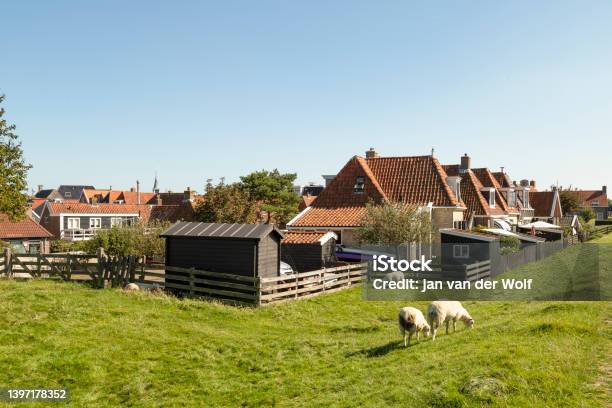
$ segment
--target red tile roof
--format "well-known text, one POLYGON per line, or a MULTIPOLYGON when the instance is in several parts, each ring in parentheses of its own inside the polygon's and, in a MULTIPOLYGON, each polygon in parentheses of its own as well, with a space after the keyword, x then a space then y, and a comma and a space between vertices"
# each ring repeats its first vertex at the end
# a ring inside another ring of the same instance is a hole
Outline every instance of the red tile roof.
POLYGON ((14 222, 9 220, 8 216, 5 214, 0 214, 0 239, 11 239, 34 238, 48 238, 52 237, 52 234, 36 222, 29 218, 25 218, 24 220, 14 222))
POLYGON ((295 230, 293 231, 289 231, 283 232, 284 237, 281 244, 318 244, 325 235, 329 233, 328 231, 303 231, 295 230))
POLYGON ((493 172, 492 174, 502 188, 512 188, 513 184, 508 174, 504 172, 493 172))
POLYGON ((299 211, 302 211, 313 203, 316 198, 316 196, 304 195, 305 196, 301 196, 301 199, 298 208, 299 211))
POLYGON ((585 207, 591 207, 593 201, 597 200, 599 202, 599 206, 604 207, 608 205, 608 200, 607 195, 601 190, 574 190, 572 191, 566 191, 569 193, 575 195, 578 199, 580 206, 585 207))
POLYGON ((514 207, 510 207, 504 197, 501 193, 502 186, 498 181, 493 175, 488 168, 477 168, 472 170, 481 183, 486 187, 491 187, 496 189, 496 201, 504 211, 510 214, 518 214, 519 210, 514 207))
POLYGON ((355 156, 349 160, 343 168, 311 205, 309 210, 304 212, 291 222, 289 226, 302 227, 358 227, 366 211, 364 206, 369 202, 380 203, 386 200, 397 201, 420 205, 425 205, 432 202, 434 206, 453 207, 464 207, 463 203, 457 199, 446 182, 447 175, 437 159, 431 156, 395 157, 382 157, 366 158, 355 156), (364 190, 360 193, 354 191, 357 177, 364 177, 364 190))
POLYGON ((476 176, 472 170, 470 169, 462 173, 459 172, 459 165, 444 165, 443 167, 449 176, 457 176, 461 177, 460 190, 461 188, 461 197, 467 208, 467 210, 464 214, 464 219, 469 219, 472 214, 477 215, 493 216, 496 215, 504 215, 505 211, 498 206, 491 208, 488 201, 484 196, 481 191, 484 186, 476 176))
POLYGON ((540 192, 529 192, 529 201, 531 206, 534 210, 534 217, 551 217, 551 215, 557 217, 561 217, 561 212, 560 201, 558 198, 555 203, 555 197, 556 193, 553 191, 544 191, 540 192), (556 207, 553 210, 553 205, 556 207))
POLYGON ((75 203, 62 203, 48 202, 47 204, 50 216, 53 216, 63 214, 121 214, 138 215, 144 218, 148 218, 152 206, 146 205, 114 204, 99 204, 75 203))

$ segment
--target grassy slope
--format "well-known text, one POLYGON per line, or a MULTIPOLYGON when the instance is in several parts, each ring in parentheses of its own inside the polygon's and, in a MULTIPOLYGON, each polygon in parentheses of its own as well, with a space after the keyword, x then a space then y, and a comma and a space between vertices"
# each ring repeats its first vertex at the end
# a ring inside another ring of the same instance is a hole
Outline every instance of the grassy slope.
MULTIPOLYGON (((29 283, 0 281, 0 386, 62 386, 70 388, 75 405, 115 406, 119 404, 142 406, 188 405, 193 406, 227 405, 379 406, 384 405, 457 407, 462 406, 566 406, 579 407, 604 406, 609 382, 600 371, 610 369, 612 305, 608 302, 463 302, 476 320, 476 329, 440 337, 436 343, 426 340, 407 350, 401 347, 396 325, 397 302, 362 302, 359 288, 317 298, 258 309, 240 309, 207 302, 189 301, 109 290, 92 290, 72 284, 37 281, 29 283)), ((424 310, 426 302, 415 304, 424 310)), ((542 262, 532 267, 542 270, 542 262)))

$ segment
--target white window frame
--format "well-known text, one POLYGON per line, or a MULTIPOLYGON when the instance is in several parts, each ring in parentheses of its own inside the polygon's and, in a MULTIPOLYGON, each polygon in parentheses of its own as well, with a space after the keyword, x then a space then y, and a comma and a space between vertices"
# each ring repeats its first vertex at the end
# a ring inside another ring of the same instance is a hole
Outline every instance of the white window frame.
POLYGON ((67 220, 67 229, 70 230, 74 230, 81 229, 80 222, 80 218, 78 217, 68 217, 67 220), (74 227, 74 223, 76 219, 76 228, 74 227))
POLYGON ((453 247, 453 257, 455 258, 459 258, 464 259, 469 258, 469 245, 465 244, 454 244, 453 247))
POLYGON ((71 192, 67 192, 69 191, 65 192, 64 197, 67 198, 72 198, 71 192))
POLYGON ((599 200, 592 200, 591 205, 593 207, 598 207, 599 205, 599 200))
POLYGON ((365 187, 365 176, 357 176, 356 178, 356 182, 354 188, 354 193, 359 193, 357 194, 364 193, 365 187))
POLYGON ((111 227, 122 227, 123 225, 123 218, 121 217, 111 217, 110 223, 111 221, 111 227))
POLYGON ((101 220, 101 218, 90 218, 89 221, 89 228, 92 229, 100 229, 102 225, 101 220), (98 222, 95 222, 96 221, 98 222))

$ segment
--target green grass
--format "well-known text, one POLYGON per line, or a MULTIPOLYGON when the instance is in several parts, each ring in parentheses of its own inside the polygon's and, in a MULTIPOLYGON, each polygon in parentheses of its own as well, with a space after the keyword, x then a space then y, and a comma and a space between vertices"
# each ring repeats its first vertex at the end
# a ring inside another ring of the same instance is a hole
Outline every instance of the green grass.
POLYGON ((608 244, 612 244, 612 233, 610 233, 605 235, 591 242, 597 243, 608 244))
MULTIPOLYGON (((403 348, 396 325, 397 311, 405 302, 364 302, 358 288, 316 298, 255 309, 230 307, 216 303, 110 290, 95 290, 74 284, 46 281, 20 282, 0 281, 0 387, 68 387, 73 406, 340 406, 469 407, 495 406, 522 407, 601 407, 609 401, 612 346, 612 304, 608 302, 463 302, 476 320, 475 328, 421 341, 409 349, 403 348)), ((424 311, 427 302, 414 302, 424 311)), ((542 268, 542 263, 534 263, 532 268, 542 268)))

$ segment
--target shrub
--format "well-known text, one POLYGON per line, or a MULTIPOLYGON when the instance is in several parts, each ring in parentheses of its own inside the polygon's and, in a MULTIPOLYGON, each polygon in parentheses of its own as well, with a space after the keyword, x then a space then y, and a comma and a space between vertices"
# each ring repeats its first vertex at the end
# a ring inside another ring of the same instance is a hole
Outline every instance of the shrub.
POLYGON ((59 239, 51 241, 50 245, 50 249, 51 253, 78 252, 82 251, 87 252, 86 245, 87 247, 87 241, 67 241, 59 239))
POLYGON ((103 248, 106 254, 116 256, 124 256, 131 255, 152 257, 155 256, 164 256, 165 240, 158 235, 171 224, 167 222, 154 222, 147 224, 141 221, 135 225, 127 227, 115 227, 98 231, 92 240, 85 241, 85 251, 93 255, 99 248, 103 248))
POLYGON ((503 254, 515 253, 519 251, 520 247, 520 241, 517 237, 511 236, 502 236, 500 239, 500 253, 503 254))
POLYGON ((591 220, 595 218, 595 213, 593 209, 591 208, 586 207, 580 211, 579 216, 587 223, 591 220))

